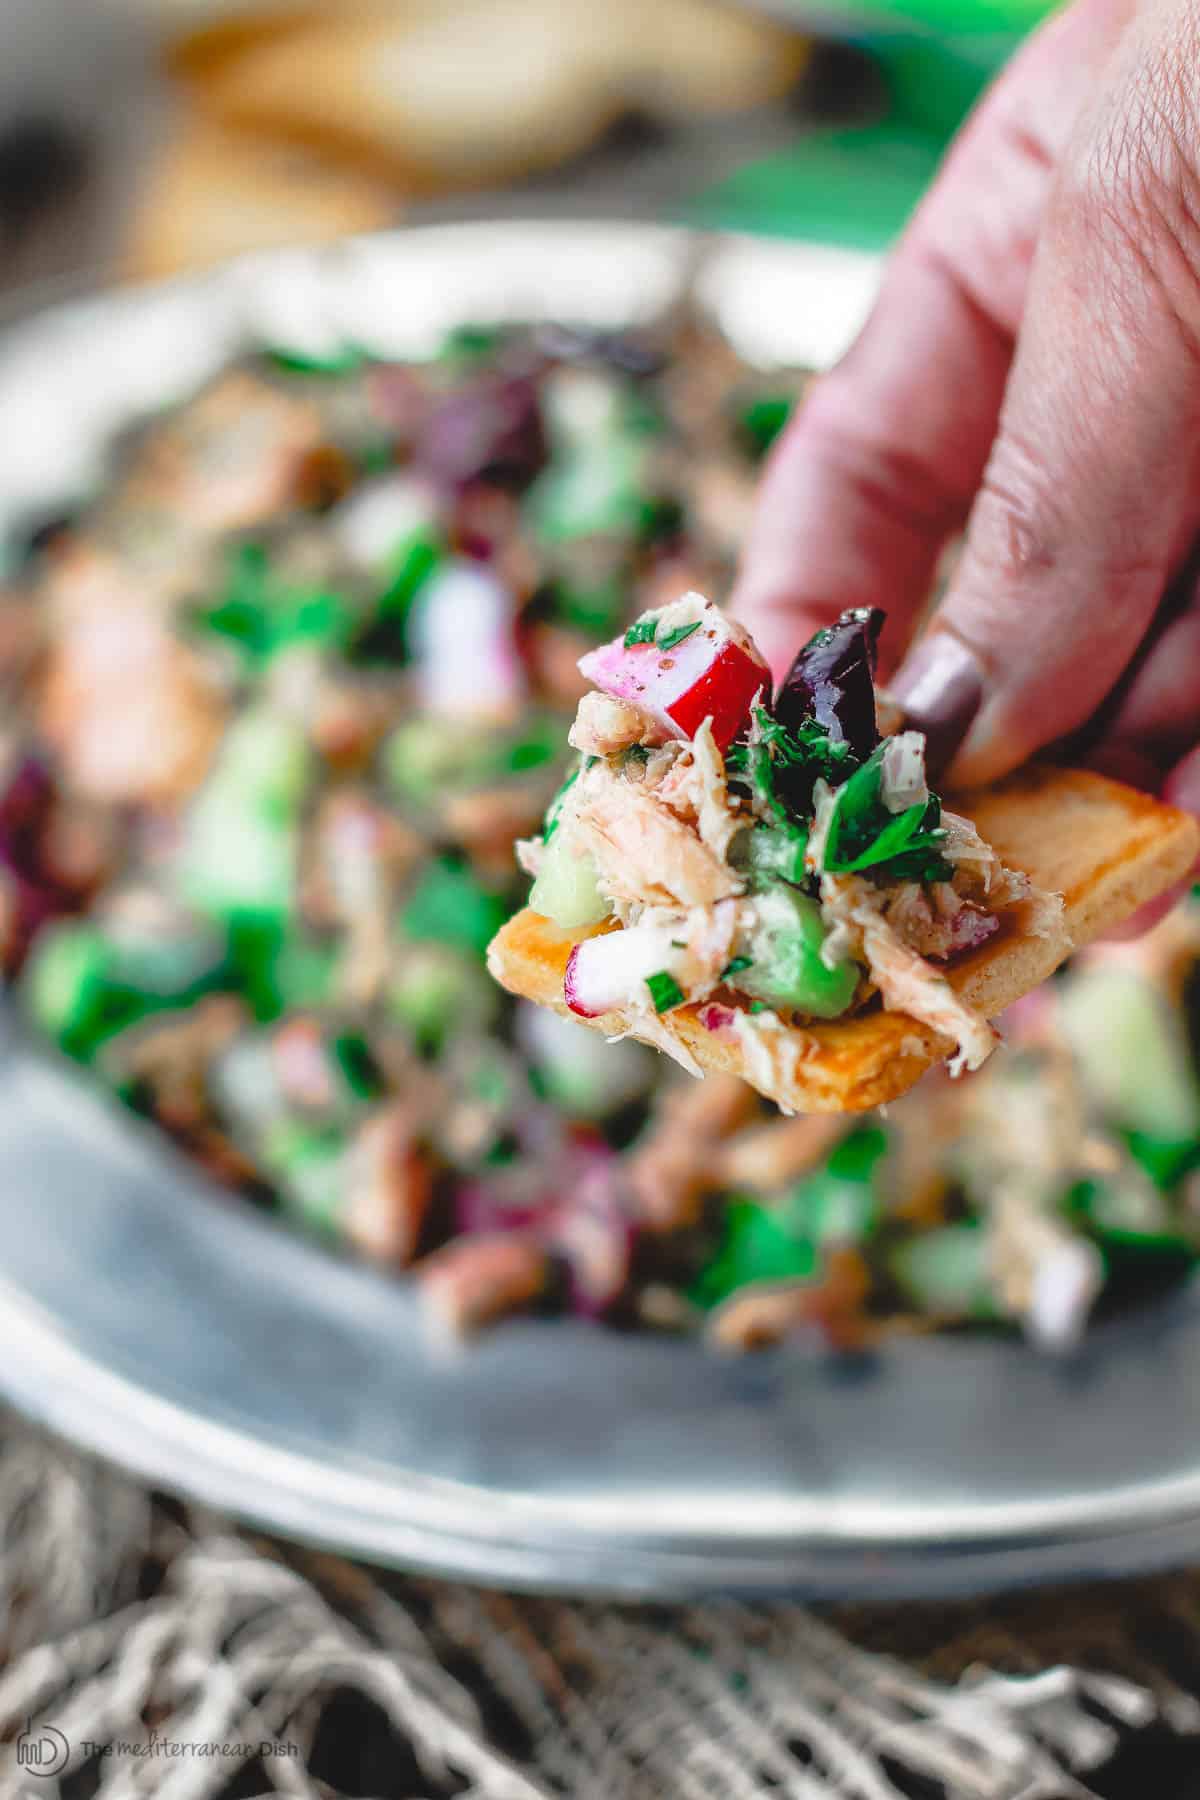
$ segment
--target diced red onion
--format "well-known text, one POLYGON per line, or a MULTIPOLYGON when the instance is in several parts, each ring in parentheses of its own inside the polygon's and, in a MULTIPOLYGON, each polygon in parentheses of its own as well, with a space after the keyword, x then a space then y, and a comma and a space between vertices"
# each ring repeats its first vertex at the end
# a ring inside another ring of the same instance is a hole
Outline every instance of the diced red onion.
POLYGON ((538 385, 531 377, 488 374, 439 398, 420 431, 414 458, 438 483, 454 489, 482 476, 526 485, 546 462, 547 446, 540 410, 538 385))
POLYGON ((734 1009, 723 1004, 712 1002, 701 1008, 698 1015, 701 1025, 712 1034, 731 1037, 735 1035, 736 1017, 734 1009))

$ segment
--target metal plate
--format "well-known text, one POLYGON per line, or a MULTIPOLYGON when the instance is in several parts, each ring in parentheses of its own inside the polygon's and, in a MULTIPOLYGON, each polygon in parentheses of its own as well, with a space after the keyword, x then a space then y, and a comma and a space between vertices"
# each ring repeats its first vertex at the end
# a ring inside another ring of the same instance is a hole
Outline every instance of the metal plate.
MULTIPOLYGON (((1200 1311, 1195 1287, 1092 1333, 1075 1357, 1053 1363, 1010 1341, 932 1338, 898 1343, 876 1359, 840 1366, 784 1352, 731 1361, 690 1342, 621 1335, 575 1323, 513 1321, 458 1356, 430 1353, 406 1285, 335 1258, 211 1188, 146 1130, 23 1042, 8 1022, 0 1036, 0 1389, 24 1410, 142 1476, 278 1531, 374 1559, 515 1586, 665 1595, 732 1589, 880 1598, 1132 1570, 1200 1551, 1200 1311)), ((447 229, 366 242, 325 255, 259 259, 198 283, 78 305, 19 327, 0 352, 0 534, 88 487, 108 433, 125 419, 183 391, 255 329, 313 347, 341 332, 376 347, 421 349, 450 318, 553 313, 622 322, 657 309, 696 258, 694 240, 657 231, 512 226, 447 229)), ((827 360, 853 330, 874 288, 872 264, 803 250, 725 242, 710 247, 700 286, 747 354, 827 360)))

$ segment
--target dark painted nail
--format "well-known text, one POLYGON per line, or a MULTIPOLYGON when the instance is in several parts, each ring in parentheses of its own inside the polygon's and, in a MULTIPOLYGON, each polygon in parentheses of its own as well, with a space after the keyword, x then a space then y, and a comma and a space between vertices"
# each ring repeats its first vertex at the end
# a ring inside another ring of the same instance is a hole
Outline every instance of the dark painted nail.
POLYGON ((936 775, 950 763, 978 714, 983 698, 983 682, 980 667, 972 652, 957 638, 945 631, 938 631, 920 641, 902 666, 891 685, 891 696, 903 710, 906 727, 924 731, 927 741, 927 766, 936 775))

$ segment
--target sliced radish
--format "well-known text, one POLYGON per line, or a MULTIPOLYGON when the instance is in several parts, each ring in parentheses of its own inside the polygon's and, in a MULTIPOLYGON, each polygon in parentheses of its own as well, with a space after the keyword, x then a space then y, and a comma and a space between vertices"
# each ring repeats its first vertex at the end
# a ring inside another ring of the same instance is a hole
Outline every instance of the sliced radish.
POLYGON ((687 594, 677 603, 642 617, 631 632, 581 658, 579 669, 597 688, 642 710, 672 737, 690 740, 706 718, 711 718, 714 741, 723 751, 747 725, 753 700, 760 692, 769 700, 770 680, 767 666, 747 633, 698 594, 687 594), (654 640, 626 642, 626 637, 654 627, 654 640))
POLYGON ((564 994, 568 1007, 580 1017, 593 1018, 635 1001, 648 1002, 646 980, 660 971, 672 975, 686 994, 686 979, 692 960, 687 950, 678 947, 682 942, 677 927, 644 925, 583 940, 572 949, 564 976, 564 994))
POLYGON ((429 711, 443 715, 505 714, 518 707, 524 696, 524 676, 516 645, 514 596, 491 569, 460 559, 449 561, 424 583, 413 604, 409 626, 421 703, 429 711))

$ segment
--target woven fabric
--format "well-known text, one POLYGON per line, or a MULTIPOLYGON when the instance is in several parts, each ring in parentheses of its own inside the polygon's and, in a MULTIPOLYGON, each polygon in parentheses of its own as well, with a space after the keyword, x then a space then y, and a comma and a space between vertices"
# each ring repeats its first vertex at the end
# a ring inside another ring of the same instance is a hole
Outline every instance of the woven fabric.
POLYGON ((1080 1800, 1123 1732, 1159 1719, 1183 1734, 1200 1730, 1200 1708, 1175 1670, 1142 1646, 1168 1620, 1179 1658, 1200 1668, 1200 1576, 946 1608, 896 1607, 819 1616, 795 1604, 646 1607, 527 1598, 381 1573, 237 1532, 225 1519, 149 1496, 133 1483, 7 1419, 0 1435, 1 1792, 29 1800, 80 1796, 198 1800, 256 1795, 450 1797, 466 1800, 760 1800, 928 1800, 1080 1800), (69 1754, 61 1772, 21 1761, 38 1737, 69 1754))

